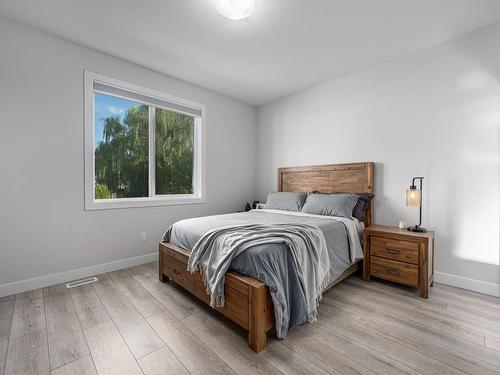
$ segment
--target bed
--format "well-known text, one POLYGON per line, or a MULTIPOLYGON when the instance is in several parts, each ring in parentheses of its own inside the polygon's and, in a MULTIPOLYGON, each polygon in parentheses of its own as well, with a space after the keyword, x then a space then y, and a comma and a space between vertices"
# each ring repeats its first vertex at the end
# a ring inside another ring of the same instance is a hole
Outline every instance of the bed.
MULTIPOLYGON (((277 311, 280 321, 278 327, 275 323, 276 292, 272 281, 260 275, 258 265, 253 264, 258 260, 250 250, 233 260, 230 271, 225 274, 224 291, 225 307, 216 307, 216 309, 248 332, 248 345, 257 353, 266 346, 268 332, 281 326, 282 315, 277 311)), ((374 164, 370 162, 356 163, 278 168, 278 192, 305 192, 318 191, 324 193, 373 193, 374 164)), ((188 220, 177 227, 184 228, 173 235, 167 231, 166 240, 159 243, 159 278, 161 282, 173 281, 206 303, 210 302, 202 276, 197 272, 193 274, 186 270, 194 236, 189 234, 206 230, 202 228, 210 221, 205 218, 188 220)), ((289 222, 304 221, 320 227, 327 224, 328 218, 308 217, 299 213, 293 214, 263 210, 257 210, 247 213, 220 215, 212 217, 210 226, 222 226, 226 223, 236 223, 240 221, 273 222, 289 222)), ((340 253, 336 257, 332 271, 334 278, 326 289, 336 284, 357 271, 360 260, 351 254, 349 259, 340 253)), ((367 208, 364 226, 370 226, 373 214, 373 207, 371 203, 367 208)), ((293 315, 289 317, 291 326, 301 318, 293 315)), ((279 254, 279 248, 272 252, 268 251, 267 256, 279 254)), ((336 229, 341 230, 342 224, 336 229)), ((343 237, 337 234, 338 239, 343 237)))

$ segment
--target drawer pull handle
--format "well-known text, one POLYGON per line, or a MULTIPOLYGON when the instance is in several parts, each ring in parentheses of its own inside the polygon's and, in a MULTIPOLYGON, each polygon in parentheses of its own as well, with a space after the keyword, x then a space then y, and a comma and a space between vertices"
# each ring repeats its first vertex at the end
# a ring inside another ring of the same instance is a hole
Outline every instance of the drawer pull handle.
POLYGON ((180 271, 176 270, 178 269, 173 269, 173 273, 177 275, 180 275, 181 274, 180 271))
POLYGON ((396 255, 396 254, 400 254, 401 251, 398 249, 397 249, 386 247, 386 250, 388 253, 396 255))
POLYGON ((393 274, 400 274, 400 270, 396 268, 389 267, 385 267, 386 272, 393 274))

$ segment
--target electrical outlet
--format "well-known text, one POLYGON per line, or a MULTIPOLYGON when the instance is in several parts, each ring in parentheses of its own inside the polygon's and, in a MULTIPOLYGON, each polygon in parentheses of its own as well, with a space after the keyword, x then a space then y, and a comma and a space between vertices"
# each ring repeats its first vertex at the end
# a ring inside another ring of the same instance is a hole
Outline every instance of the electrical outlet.
POLYGON ((141 232, 140 235, 140 242, 145 242, 147 239, 147 233, 145 232, 141 232))

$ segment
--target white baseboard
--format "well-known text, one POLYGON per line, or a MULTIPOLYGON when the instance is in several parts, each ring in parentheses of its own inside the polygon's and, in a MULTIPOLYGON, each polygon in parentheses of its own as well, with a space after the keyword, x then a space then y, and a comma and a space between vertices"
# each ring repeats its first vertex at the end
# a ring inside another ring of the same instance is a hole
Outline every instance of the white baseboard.
POLYGON ((158 259, 158 252, 144 255, 86 267, 64 272, 47 275, 0 285, 0 297, 21 293, 26 291, 49 286, 87 277, 118 270, 155 261, 158 259))
POLYGON ((460 288, 493 296, 500 297, 500 284, 491 283, 474 279, 464 277, 446 273, 438 272, 434 272, 434 279, 436 282, 460 288))
MULTIPOLYGON (((139 256, 77 269, 69 271, 28 279, 0 285, 0 297, 6 296, 70 281, 135 266, 155 261, 158 259, 158 252, 139 256)), ((500 284, 491 283, 446 273, 440 272, 434 272, 434 279, 436 282, 489 295, 500 297, 500 284)))

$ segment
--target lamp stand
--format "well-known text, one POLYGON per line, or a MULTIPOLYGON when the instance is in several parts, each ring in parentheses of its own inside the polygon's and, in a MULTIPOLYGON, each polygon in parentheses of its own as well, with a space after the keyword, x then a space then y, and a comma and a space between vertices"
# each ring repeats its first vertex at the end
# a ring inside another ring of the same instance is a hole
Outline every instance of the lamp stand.
POLYGON ((427 231, 426 228, 424 228, 418 225, 413 226, 407 227, 407 230, 413 232, 418 232, 423 233, 427 231))
POLYGON ((415 184, 415 180, 419 179, 420 188, 421 196, 420 194, 421 200, 419 210, 419 224, 418 224, 414 226, 407 227, 407 230, 412 232, 416 232, 423 233, 427 231, 425 227, 421 227, 422 221, 422 204, 423 196, 422 185, 423 177, 415 177, 412 182, 412 186, 409 188, 416 188, 415 184))

